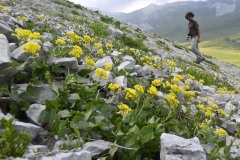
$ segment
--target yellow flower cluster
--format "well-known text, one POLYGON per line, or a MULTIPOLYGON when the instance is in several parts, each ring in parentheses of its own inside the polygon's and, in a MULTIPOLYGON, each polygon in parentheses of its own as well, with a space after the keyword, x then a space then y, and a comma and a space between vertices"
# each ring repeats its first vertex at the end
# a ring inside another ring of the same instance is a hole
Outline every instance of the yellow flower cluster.
POLYGON ((66 44, 66 41, 65 41, 61 39, 57 39, 55 42, 56 45, 62 46, 66 44))
POLYGON ((20 40, 25 39, 26 40, 32 32, 29 30, 20 29, 16 29, 15 31, 17 35, 17 38, 20 40))
POLYGON ((199 82, 203 84, 205 81, 202 79, 200 79, 199 82))
POLYGON ((94 43, 94 47, 101 48, 102 47, 102 43, 94 43))
POLYGON ((90 43, 91 41, 91 37, 87 35, 84 35, 83 40, 85 43, 90 43))
POLYGON ((41 36, 39 32, 34 32, 29 34, 29 39, 43 39, 43 38, 42 34, 41 36))
POLYGON ((152 81, 152 85, 156 87, 160 86, 160 85, 163 81, 163 79, 156 79, 152 81))
POLYGON ((71 51, 70 50, 69 55, 73 57, 80 58, 82 54, 82 50, 79 46, 75 45, 71 51))
POLYGON ((189 74, 187 75, 188 77, 189 78, 193 80, 195 79, 195 77, 189 74))
POLYGON ((118 84, 116 84, 110 83, 108 86, 109 89, 115 92, 122 90, 121 89, 120 85, 118 84))
POLYGON ((22 21, 25 22, 26 21, 26 17, 24 16, 17 16, 17 19, 22 21))
POLYGON ((109 43, 105 46, 108 48, 112 48, 113 46, 113 44, 111 43, 109 43))
POLYGON ((107 71, 101 68, 97 68, 95 74, 96 77, 100 79, 104 79, 107 80, 108 79, 108 75, 107 71))
POLYGON ((184 85, 184 89, 187 90, 191 89, 190 88, 190 82, 186 81, 185 81, 184 85))
POLYGON ((163 83, 163 88, 166 88, 171 87, 171 83, 169 81, 165 81, 167 82, 163 83))
POLYGON ((210 107, 219 114, 225 117, 227 116, 226 112, 222 109, 218 109, 220 108, 215 104, 211 104, 210 107))
POLYGON ((62 29, 63 27, 63 25, 62 24, 59 24, 58 23, 57 28, 62 29))
POLYGON ((119 50, 120 52, 124 52, 126 50, 124 48, 120 48, 119 50))
POLYGON ((111 71, 112 69, 112 65, 110 63, 106 63, 104 66, 107 71, 111 71))
POLYGON ((141 57, 140 60, 144 65, 146 64, 151 65, 153 63, 154 59, 153 57, 149 56, 143 56, 145 57, 141 57))
POLYGON ((230 91, 226 88, 228 87, 223 87, 221 88, 222 87, 218 88, 217 93, 223 93, 227 94, 225 93, 233 94, 236 92, 234 91, 230 91))
POLYGON ((176 67, 176 63, 175 62, 171 60, 167 60, 167 65, 171 68, 175 68, 176 67))
POLYGON ((80 41, 80 37, 77 35, 73 35, 71 39, 72 43, 79 43, 80 41))
POLYGON ((120 114, 124 116, 128 114, 128 113, 132 111, 132 110, 128 105, 124 104, 119 104, 121 105, 118 105, 119 112, 116 113, 119 114, 120 114))
POLYGON ((176 95, 173 93, 169 93, 171 94, 168 94, 165 98, 170 107, 178 107, 179 103, 180 102, 176 99, 176 95))
POLYGON ((72 83, 76 83, 78 81, 74 78, 76 77, 72 77, 70 81, 72 83))
POLYGON ((138 84, 134 86, 134 89, 137 91, 138 95, 139 93, 142 94, 144 93, 144 88, 140 85, 138 84))
POLYGON ((199 128, 203 130, 208 128, 210 123, 211 123, 211 120, 205 119, 199 126, 199 128))
POLYGON ((227 116, 226 112, 224 110, 220 109, 219 110, 218 108, 217 113, 224 116, 225 118, 227 116))
POLYGON ((46 19, 45 15, 43 14, 39 15, 36 17, 40 20, 38 21, 42 21, 46 19))
POLYGON ((190 100, 193 100, 195 96, 195 92, 191 91, 184 91, 185 96, 190 100))
POLYGON ((98 49, 97 53, 100 55, 104 54, 103 53, 103 49, 101 48, 99 49, 98 49))
POLYGON ((199 110, 204 112, 206 116, 211 117, 213 116, 212 108, 210 107, 205 107, 204 105, 200 104, 198 104, 197 106, 197 110, 198 108, 199 110))
POLYGON ((220 128, 221 129, 216 129, 213 133, 218 136, 221 137, 226 137, 228 134, 224 129, 220 128))
POLYGON ((71 38, 74 37, 75 33, 73 32, 67 32, 66 36, 67 38, 71 38))
POLYGON ((171 91, 176 94, 181 93, 179 92, 183 92, 183 88, 180 86, 176 84, 173 84, 169 87, 171 87, 171 91))
POLYGON ((158 94, 157 88, 155 86, 151 85, 151 86, 148 90, 147 92, 153 96, 157 96, 158 94))
POLYGON ((9 8, 3 8, 2 11, 8 13, 11 11, 9 8))
POLYGON ((172 80, 172 82, 176 84, 180 82, 183 78, 184 77, 178 74, 177 75, 176 74, 172 80))
POLYGON ((0 5, 0 10, 4 9, 4 6, 0 5))
POLYGON ((34 42, 29 42, 25 44, 22 46, 22 48, 25 52, 30 53, 34 56, 37 57, 39 56, 39 53, 37 53, 41 48, 41 47, 38 43, 34 42))
POLYGON ((90 69, 94 69, 95 64, 94 60, 87 56, 84 58, 84 59, 86 63, 90 69))
POLYGON ((126 92, 125 99, 128 100, 136 100, 138 97, 137 91, 133 89, 129 88, 126 88, 125 91, 126 92))

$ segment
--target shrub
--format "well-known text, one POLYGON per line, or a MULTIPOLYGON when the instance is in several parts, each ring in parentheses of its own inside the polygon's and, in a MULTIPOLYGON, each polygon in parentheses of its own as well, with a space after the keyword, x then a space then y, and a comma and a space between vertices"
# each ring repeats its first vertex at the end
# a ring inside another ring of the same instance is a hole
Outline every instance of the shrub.
POLYGON ((125 35, 124 35, 121 40, 121 42, 129 47, 142 50, 146 52, 148 51, 148 49, 144 44, 142 39, 134 39, 125 35))
POLYGON ((25 152, 30 141, 30 136, 27 134, 26 133, 17 131, 17 129, 13 127, 13 119, 7 120, 3 119, 1 119, 1 125, 4 129, 4 131, 1 131, 0 134, 0 158, 6 158, 11 156, 16 157, 21 157, 24 153, 25 152))

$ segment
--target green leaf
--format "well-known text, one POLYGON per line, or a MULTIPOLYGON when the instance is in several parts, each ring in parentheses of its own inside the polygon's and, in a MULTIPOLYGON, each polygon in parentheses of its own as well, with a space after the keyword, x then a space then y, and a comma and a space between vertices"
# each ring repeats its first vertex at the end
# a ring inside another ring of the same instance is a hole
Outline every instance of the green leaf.
POLYGON ((86 121, 88 121, 88 120, 92 113, 92 109, 91 109, 87 111, 86 111, 84 115, 84 118, 82 118, 86 121))
MULTIPOLYGON (((86 76, 87 75, 92 72, 91 70, 87 69, 82 69, 82 70, 78 72, 78 75, 82 77, 86 76)), ((80 81, 80 77, 76 77, 78 82, 79 79, 80 81)))
POLYGON ((148 142, 154 138, 153 133, 154 132, 150 132, 150 133, 144 135, 141 139, 141 143, 143 144, 148 142))
POLYGON ((30 85, 28 85, 27 89, 23 93, 19 94, 19 97, 23 99, 28 101, 32 101, 36 100, 37 95, 39 90, 39 88, 36 88, 30 85))
POLYGON ((71 132, 71 130, 65 126, 69 126, 67 125, 68 121, 69 120, 64 120, 66 121, 62 121, 59 126, 58 132, 58 136, 62 138, 66 137, 64 136, 70 134, 71 132))
POLYGON ((71 100, 75 101, 80 99, 80 96, 76 93, 72 93, 74 94, 69 94, 69 100, 71 100))
POLYGON ((133 127, 129 129, 129 132, 135 132, 136 133, 140 131, 140 130, 137 125, 134 125, 133 127))
MULTIPOLYGON (((109 153, 110 156, 113 160, 114 155, 116 152, 118 148, 118 146, 116 145, 112 145, 110 150, 109 153)), ((116 141, 113 143, 116 144, 116 141)))
POLYGON ((14 101, 18 101, 19 100, 18 91, 14 89, 10 92, 12 93, 9 93, 10 98, 14 101))
POLYGON ((56 109, 49 107, 46 103, 46 109, 42 111, 40 115, 39 120, 41 123, 52 124, 54 121, 59 119, 59 117, 57 113, 56 109))
POLYGON ((86 131, 86 130, 90 130, 93 126, 94 128, 94 124, 90 122, 82 121, 80 121, 76 123, 71 123, 70 127, 71 125, 71 128, 75 128, 86 131))
POLYGON ((61 110, 63 111, 59 111, 58 114, 61 118, 64 118, 71 117, 71 113, 67 110, 61 110))
POLYGON ((0 97, 8 91, 8 85, 6 84, 2 85, 0 85, 0 97))

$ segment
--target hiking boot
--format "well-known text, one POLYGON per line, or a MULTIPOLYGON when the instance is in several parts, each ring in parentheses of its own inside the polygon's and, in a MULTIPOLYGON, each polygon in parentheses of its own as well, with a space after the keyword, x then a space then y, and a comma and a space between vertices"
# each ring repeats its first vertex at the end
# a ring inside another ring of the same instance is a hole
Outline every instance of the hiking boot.
POLYGON ((205 58, 203 56, 201 59, 197 59, 195 62, 196 64, 200 64, 201 62, 205 60, 205 58))

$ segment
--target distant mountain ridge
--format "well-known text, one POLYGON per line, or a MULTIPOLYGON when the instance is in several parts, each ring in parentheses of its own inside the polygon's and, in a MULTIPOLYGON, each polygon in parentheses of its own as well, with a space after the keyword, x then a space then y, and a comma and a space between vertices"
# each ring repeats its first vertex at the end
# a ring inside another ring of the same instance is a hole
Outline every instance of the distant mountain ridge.
POLYGON ((225 37, 239 33, 240 23, 239 21, 240 17, 240 1, 236 0, 209 0, 205 1, 201 1, 197 2, 188 1, 169 3, 162 5, 151 4, 146 7, 130 13, 120 13, 108 14, 121 21, 128 23, 132 25, 158 34, 162 36, 167 37, 173 40, 179 40, 181 41, 185 39, 187 30, 187 22, 184 17, 186 12, 191 10, 196 14, 195 19, 199 22, 200 26, 203 31, 203 37, 207 39, 213 39, 221 37, 225 37))

